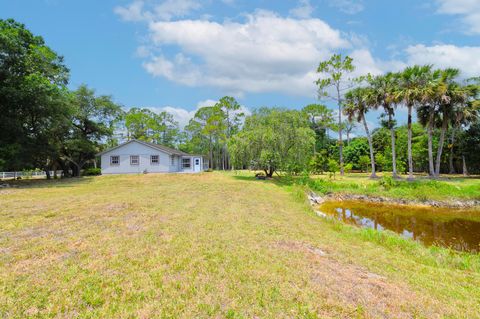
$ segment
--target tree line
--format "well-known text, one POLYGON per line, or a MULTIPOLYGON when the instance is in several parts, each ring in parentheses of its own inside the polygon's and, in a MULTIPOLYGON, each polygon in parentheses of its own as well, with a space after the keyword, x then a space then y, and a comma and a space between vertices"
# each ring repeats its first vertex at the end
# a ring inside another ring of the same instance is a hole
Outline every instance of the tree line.
POLYGON ((83 169, 97 166, 95 154, 104 149, 131 139, 137 139, 165 145, 187 152, 206 155, 211 169, 258 169, 270 177, 276 172, 292 173, 336 171, 369 170, 373 178, 379 170, 392 172, 394 177, 406 172, 411 180, 414 172, 426 172, 436 178, 440 173, 471 172, 480 172, 479 78, 463 80, 457 69, 435 69, 431 66, 411 66, 400 72, 375 76, 367 75, 352 79, 348 76, 354 71, 353 59, 336 55, 318 65, 319 79, 316 83, 320 100, 329 99, 336 102, 338 109, 336 113, 323 104, 311 104, 297 110, 274 107, 263 107, 246 116, 238 102, 232 97, 225 96, 214 105, 199 108, 186 126, 180 128, 173 115, 165 111, 156 112, 151 109, 135 107, 126 110, 109 95, 97 95, 95 91, 84 84, 73 90, 68 88, 69 72, 62 57, 46 45, 42 38, 33 34, 21 24, 13 20, 0 20, 0 170, 19 170, 29 168, 39 168, 47 171, 61 169, 67 174, 78 176, 83 169), (380 110, 379 127, 371 130, 366 119, 366 114, 374 110, 380 110), (407 125, 397 125, 397 113, 401 108, 407 111, 407 125), (365 136, 351 136, 358 127, 364 128, 365 136))
POLYGON ((68 88, 70 73, 64 62, 63 57, 47 46, 42 37, 35 35, 20 23, 10 19, 0 21, 0 170, 18 170, 39 168, 47 172, 61 170, 67 175, 78 176, 85 167, 96 167, 97 161, 95 154, 106 148, 131 139, 138 139, 179 148, 185 151, 208 155, 211 169, 231 169, 227 143, 233 134, 237 133, 244 116, 237 101, 231 97, 225 97, 213 106, 203 107, 199 109, 184 130, 180 129, 172 114, 165 112, 155 112, 147 108, 134 107, 126 111, 108 95, 97 95, 93 89, 81 84, 75 91, 68 88))
POLYGON ((325 105, 318 104, 308 105, 300 111, 276 109, 262 109, 248 118, 242 131, 232 140, 235 162, 240 166, 262 169, 268 177, 278 170, 292 173, 307 172, 339 171, 342 176, 345 170, 359 169, 366 170, 366 163, 370 166, 371 177, 375 179, 378 168, 391 171, 394 178, 399 178, 399 173, 407 173, 409 181, 414 179, 414 172, 426 172, 432 177, 438 178, 441 172, 456 173, 459 165, 464 175, 468 175, 468 166, 475 172, 479 171, 480 146, 478 132, 480 128, 479 111, 480 78, 461 79, 460 71, 454 68, 434 69, 432 65, 406 67, 403 71, 374 76, 369 74, 352 79, 347 76, 355 70, 352 58, 336 54, 326 61, 321 62, 317 70, 319 77, 317 82, 319 98, 337 102, 338 112, 335 116, 325 105), (381 110, 380 127, 371 132, 365 116, 371 110, 381 110), (350 132, 357 122, 363 127, 366 137, 359 137, 350 141, 350 132), (397 126, 396 114, 401 107, 407 111, 407 125, 397 126), (337 130, 338 139, 335 143, 328 135, 328 130, 337 130), (343 132, 347 132, 347 144, 343 139, 343 132), (416 114, 417 124, 412 120, 416 114))

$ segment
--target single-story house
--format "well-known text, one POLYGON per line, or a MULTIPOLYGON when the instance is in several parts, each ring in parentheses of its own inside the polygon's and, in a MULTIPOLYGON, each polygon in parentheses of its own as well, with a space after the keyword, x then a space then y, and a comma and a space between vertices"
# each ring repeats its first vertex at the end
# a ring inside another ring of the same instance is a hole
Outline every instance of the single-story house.
POLYGON ((140 173, 153 173, 184 172, 193 173, 202 171, 208 167, 208 160, 201 155, 190 154, 165 146, 134 139, 104 151, 98 154, 101 158, 101 170, 102 174, 117 174, 140 173))

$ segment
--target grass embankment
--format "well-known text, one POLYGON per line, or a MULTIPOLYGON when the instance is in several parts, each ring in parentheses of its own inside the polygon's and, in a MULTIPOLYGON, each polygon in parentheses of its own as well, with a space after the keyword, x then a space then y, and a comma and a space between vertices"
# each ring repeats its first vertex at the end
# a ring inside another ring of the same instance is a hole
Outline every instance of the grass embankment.
POLYGON ((0 190, 0 317, 23 318, 27 317, 134 318, 233 318, 410 317, 478 317, 480 306, 480 259, 478 255, 460 254, 437 248, 427 248, 394 235, 358 229, 316 217, 305 201, 304 191, 295 187, 228 174, 205 173, 197 175, 142 175, 93 177, 60 181, 31 182, 29 187, 0 190))
POLYGON ((365 195, 375 197, 383 197, 387 198, 408 200, 421 202, 430 201, 448 202, 449 201, 476 201, 480 200, 480 178, 468 178, 457 176, 453 177, 449 176, 439 180, 432 180, 422 176, 417 176, 416 180, 412 181, 407 181, 405 176, 400 180, 394 180, 386 174, 378 179, 370 179, 368 174, 347 174, 343 177, 337 175, 334 180, 326 175, 319 175, 312 177, 308 184, 311 188, 322 194, 332 193, 365 195))

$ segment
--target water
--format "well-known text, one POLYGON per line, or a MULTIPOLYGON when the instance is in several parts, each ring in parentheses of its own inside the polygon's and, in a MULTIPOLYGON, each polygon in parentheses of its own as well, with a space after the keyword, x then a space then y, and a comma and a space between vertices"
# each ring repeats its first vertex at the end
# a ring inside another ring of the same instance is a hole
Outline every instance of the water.
POLYGON ((480 252, 480 210, 463 210, 443 208, 415 207, 369 203, 354 201, 346 201, 342 202, 326 202, 320 206, 319 210, 327 215, 349 224, 381 231, 386 229, 397 233, 404 237, 419 241, 427 245, 435 245, 447 247, 461 251, 480 252))

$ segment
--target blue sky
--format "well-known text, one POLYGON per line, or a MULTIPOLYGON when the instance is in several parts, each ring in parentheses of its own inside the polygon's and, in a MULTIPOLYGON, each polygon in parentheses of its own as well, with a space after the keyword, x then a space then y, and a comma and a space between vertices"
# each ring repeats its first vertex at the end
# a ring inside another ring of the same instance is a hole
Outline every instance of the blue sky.
MULTIPOLYGON (((233 95, 247 108, 252 109, 262 106, 281 106, 298 109, 307 104, 318 102, 313 82, 317 77, 315 70, 318 62, 337 52, 351 55, 357 67, 355 75, 399 70, 406 65, 432 63, 439 67, 459 67, 466 77, 480 75, 480 0, 428 0, 424 1, 350 0, 303 0, 293 1, 199 0, 96 0, 71 1, 63 0, 0 0, 0 18, 13 18, 23 23, 36 34, 43 36, 49 46, 62 55, 71 71, 71 88, 85 82, 102 94, 110 94, 127 108, 134 106, 165 109, 173 113, 181 123, 185 123, 199 105, 207 105, 225 95, 233 95)), ((376 114, 370 114, 369 120, 374 125, 376 114)))

